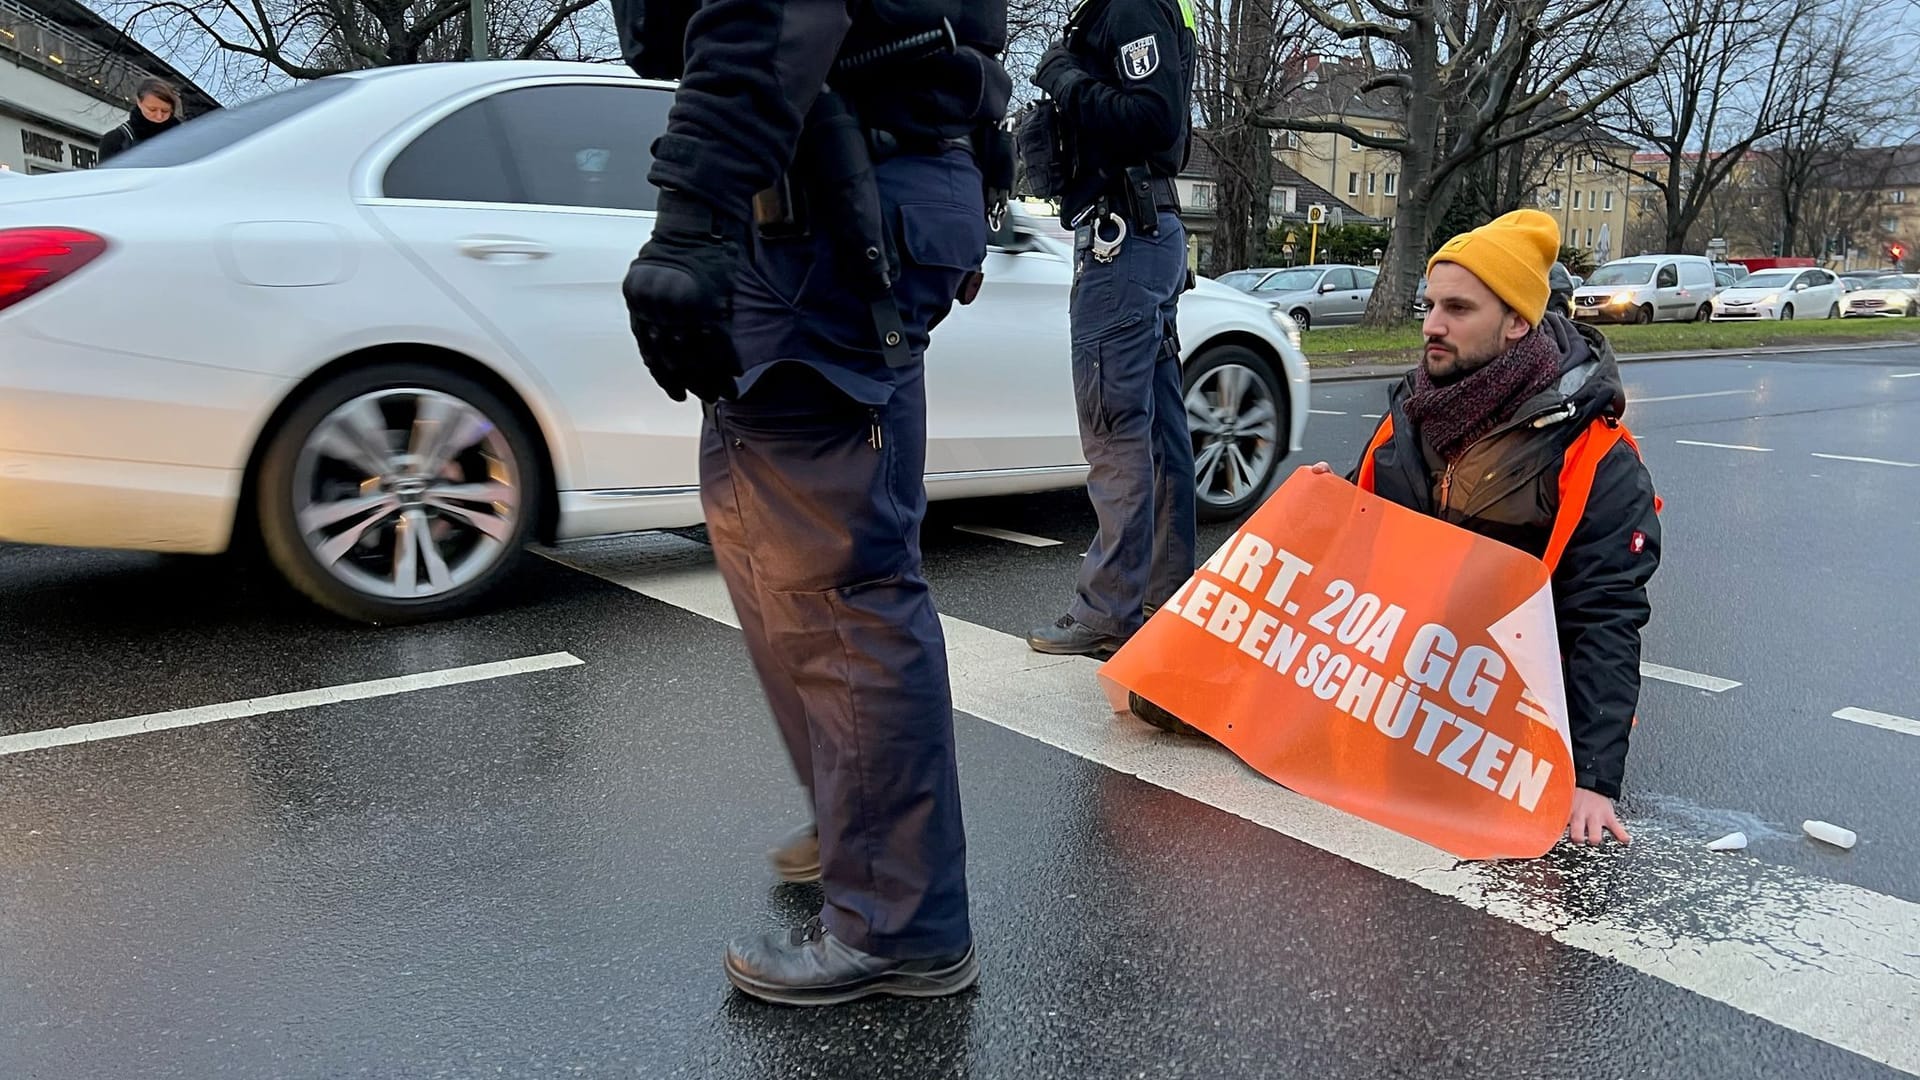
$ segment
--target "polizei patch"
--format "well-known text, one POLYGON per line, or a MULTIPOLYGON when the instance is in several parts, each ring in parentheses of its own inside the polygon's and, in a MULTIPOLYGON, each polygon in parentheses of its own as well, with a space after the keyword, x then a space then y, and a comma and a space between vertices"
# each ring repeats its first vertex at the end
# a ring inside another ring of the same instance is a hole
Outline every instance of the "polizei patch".
POLYGON ((1120 68, 1129 79, 1144 80, 1157 69, 1161 60, 1156 36, 1149 35, 1122 46, 1120 50, 1120 68))

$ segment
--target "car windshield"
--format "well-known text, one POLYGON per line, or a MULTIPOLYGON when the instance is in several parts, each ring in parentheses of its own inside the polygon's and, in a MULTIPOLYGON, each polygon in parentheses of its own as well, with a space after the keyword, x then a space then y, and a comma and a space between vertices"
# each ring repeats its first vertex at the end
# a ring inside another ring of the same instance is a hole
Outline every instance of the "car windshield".
POLYGON ((1249 270, 1229 272, 1217 279, 1219 283, 1244 291, 1249 290, 1255 285, 1260 276, 1258 272, 1249 270))
POLYGON ((1773 271, 1753 274, 1741 282, 1742 288, 1771 289, 1787 287, 1798 277, 1798 271, 1773 271))
POLYGON ((1652 278, 1655 267, 1650 263, 1636 263, 1611 265, 1600 267, 1586 283, 1590 286, 1611 285, 1634 285, 1648 283, 1652 278))
POLYGON ((1911 290, 1920 289, 1920 275, 1890 275, 1863 281, 1863 287, 1867 289, 1886 290, 1911 290))
POLYGON ((1257 291, 1266 292, 1294 292, 1312 290, 1320 280, 1321 270, 1297 269, 1276 273, 1260 284, 1257 291))
POLYGON ((323 78, 228 108, 223 108, 195 118, 155 138, 136 145, 100 164, 98 168, 157 168, 191 163, 223 150, 264 131, 353 87, 356 80, 341 78, 323 78))

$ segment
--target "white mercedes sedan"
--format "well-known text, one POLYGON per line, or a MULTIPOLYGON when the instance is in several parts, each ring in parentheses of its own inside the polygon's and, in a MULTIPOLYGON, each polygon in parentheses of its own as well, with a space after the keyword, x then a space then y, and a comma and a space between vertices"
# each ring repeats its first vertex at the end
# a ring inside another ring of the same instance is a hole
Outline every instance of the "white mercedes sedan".
MULTIPOLYGON (((28 177, 0 186, 0 541, 212 554, 255 537, 293 585, 334 612, 374 622, 438 618, 472 604, 510 571, 526 544, 697 524, 697 402, 673 403, 648 378, 629 332, 618 284, 653 222, 649 146, 663 128, 672 89, 603 65, 488 61, 396 68, 331 77, 201 117, 87 172, 28 177)), ((994 242, 981 295, 937 330, 928 357, 928 493, 938 499, 1069 488, 1085 482, 1068 361, 1069 244, 1038 218, 1017 213, 994 242)), ((1205 279, 1180 301, 1179 326, 1203 515, 1232 517, 1261 499, 1307 422, 1309 378, 1295 328, 1267 305, 1205 279)))

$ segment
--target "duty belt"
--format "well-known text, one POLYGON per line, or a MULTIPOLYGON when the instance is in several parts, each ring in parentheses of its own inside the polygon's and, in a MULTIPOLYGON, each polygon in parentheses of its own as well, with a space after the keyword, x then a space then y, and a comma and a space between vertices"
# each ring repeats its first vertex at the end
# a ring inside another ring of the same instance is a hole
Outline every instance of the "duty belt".
POLYGON ((947 138, 919 135, 903 135, 880 128, 868 128, 868 139, 873 159, 877 162, 900 156, 937 156, 954 149, 971 149, 971 141, 968 137, 947 138))
MULTIPOLYGON (((1171 178, 1160 176, 1152 176, 1148 182, 1155 206, 1158 210, 1178 211, 1180 207, 1177 191, 1171 178)), ((1107 188, 1104 198, 1115 207, 1126 206, 1127 200, 1124 188, 1125 182, 1124 178, 1107 188)))

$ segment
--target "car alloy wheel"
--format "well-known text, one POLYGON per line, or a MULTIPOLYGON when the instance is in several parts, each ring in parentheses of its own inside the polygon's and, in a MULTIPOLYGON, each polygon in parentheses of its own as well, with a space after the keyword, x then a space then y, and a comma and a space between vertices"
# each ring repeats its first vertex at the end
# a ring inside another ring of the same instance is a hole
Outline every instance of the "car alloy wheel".
POLYGON ((1203 353, 1190 365, 1186 379, 1185 407, 1194 445, 1197 515, 1208 521, 1224 520, 1246 512, 1264 495, 1284 453, 1284 393, 1267 359, 1241 346, 1223 346, 1203 353))
POLYGON ((377 623, 409 622, 444 615, 467 605, 499 580, 529 541, 542 468, 515 413, 488 390, 458 375, 411 367, 352 372, 315 392, 288 416, 263 459, 259 492, 261 532, 274 563, 293 585, 324 606, 354 618, 377 623))

